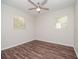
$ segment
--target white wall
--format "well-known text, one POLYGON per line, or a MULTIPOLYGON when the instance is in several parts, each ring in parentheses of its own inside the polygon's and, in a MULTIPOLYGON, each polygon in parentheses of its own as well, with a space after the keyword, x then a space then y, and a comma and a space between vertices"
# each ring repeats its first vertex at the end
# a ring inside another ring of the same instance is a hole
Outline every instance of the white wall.
POLYGON ((34 23, 33 18, 34 20, 33 16, 27 14, 23 12, 18 9, 15 8, 11 6, 6 5, 2 3, 1 10, 2 14, 1 12, 2 16, 0 17, 2 17, 1 22, 2 26, 1 24, 1 33, 2 31, 1 35, 2 33, 1 38, 2 36, 1 41, 1 49, 3 49, 15 46, 19 44, 21 44, 25 42, 31 41, 34 37, 34 23), (25 29, 21 30, 18 30, 14 29, 13 22, 15 16, 19 16, 24 17, 26 25, 25 23, 25 29))
POLYGON ((67 7, 69 8, 62 9, 60 10, 47 13, 48 14, 40 15, 36 20, 36 38, 35 36, 36 39, 50 42, 60 44, 71 46, 74 46, 74 11, 73 7, 67 7), (58 17, 62 17, 60 16, 68 16, 68 18, 67 27, 65 28, 59 29, 61 30, 56 29, 56 28, 55 24, 56 26, 56 21, 58 17))
POLYGON ((75 16, 74 21, 74 32, 75 30, 74 35, 74 43, 75 51, 78 57, 78 4, 76 2, 75 6, 74 10, 75 8, 74 13, 75 11, 74 16, 75 16))

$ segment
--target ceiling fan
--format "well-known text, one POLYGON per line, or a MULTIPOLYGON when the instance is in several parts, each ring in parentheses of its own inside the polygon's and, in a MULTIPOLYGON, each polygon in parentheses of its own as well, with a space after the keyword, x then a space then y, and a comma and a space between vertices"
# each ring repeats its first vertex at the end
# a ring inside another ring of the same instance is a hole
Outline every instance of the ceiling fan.
POLYGON ((47 2, 47 0, 45 0, 41 3, 37 2, 39 3, 36 4, 30 0, 28 0, 34 7, 33 8, 29 8, 29 10, 36 10, 39 14, 42 8, 44 10, 49 10, 49 8, 46 8, 42 6, 45 5, 47 2))

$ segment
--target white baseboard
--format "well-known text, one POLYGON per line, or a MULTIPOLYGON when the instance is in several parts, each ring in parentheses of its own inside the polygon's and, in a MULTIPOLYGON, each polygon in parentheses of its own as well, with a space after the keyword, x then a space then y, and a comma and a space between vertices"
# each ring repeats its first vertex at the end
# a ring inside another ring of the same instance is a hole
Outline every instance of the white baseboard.
POLYGON ((74 50, 76 54, 77 58, 78 57, 78 53, 74 47, 74 50))

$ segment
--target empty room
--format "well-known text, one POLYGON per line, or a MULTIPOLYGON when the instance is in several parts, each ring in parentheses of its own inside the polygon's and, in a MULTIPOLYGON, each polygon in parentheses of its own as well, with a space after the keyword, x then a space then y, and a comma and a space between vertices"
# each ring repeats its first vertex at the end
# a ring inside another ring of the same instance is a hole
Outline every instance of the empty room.
POLYGON ((1 59, 78 59, 78 22, 78 14, 77 16, 78 10, 78 1, 76 0, 1 0, 1 59))

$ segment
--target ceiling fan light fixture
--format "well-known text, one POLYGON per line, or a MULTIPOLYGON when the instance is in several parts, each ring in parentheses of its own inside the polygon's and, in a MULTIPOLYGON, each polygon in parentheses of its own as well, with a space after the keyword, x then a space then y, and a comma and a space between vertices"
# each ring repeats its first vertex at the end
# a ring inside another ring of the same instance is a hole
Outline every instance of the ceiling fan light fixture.
POLYGON ((36 8, 36 11, 40 11, 41 10, 38 6, 38 8, 36 8))
POLYGON ((43 5, 45 5, 47 2, 47 0, 45 0, 41 3, 37 2, 39 3, 36 4, 30 0, 27 0, 34 6, 36 7, 30 8, 28 9, 30 10, 34 10, 38 12, 39 14, 41 10, 49 10, 49 8, 44 8, 43 5))

